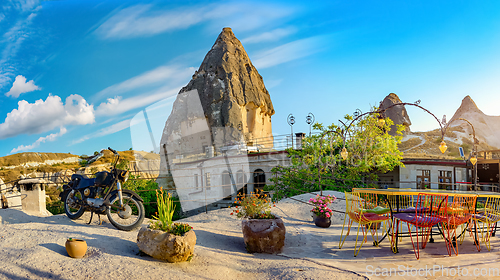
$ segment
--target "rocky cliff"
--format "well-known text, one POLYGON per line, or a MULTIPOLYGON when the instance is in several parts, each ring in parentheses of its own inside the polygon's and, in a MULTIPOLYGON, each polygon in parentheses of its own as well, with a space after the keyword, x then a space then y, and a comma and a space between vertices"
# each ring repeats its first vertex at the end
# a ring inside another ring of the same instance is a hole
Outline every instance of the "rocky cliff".
MULTIPOLYGON (((461 106, 457 110, 449 122, 451 127, 461 126, 468 134, 472 134, 472 129, 470 125, 463 121, 459 120, 460 117, 468 120, 474 128, 476 136, 480 142, 485 143, 494 148, 500 149, 500 116, 490 116, 483 113, 477 106, 470 96, 466 96, 462 101, 461 106)), ((468 137, 472 139, 472 135, 468 137)))
POLYGON ((252 139, 259 138, 263 144, 262 137, 267 139, 265 146, 272 146, 272 138, 271 117, 275 112, 268 92, 261 76, 253 65, 241 43, 235 36, 230 28, 224 28, 189 83, 181 89, 166 124, 161 142, 162 146, 178 141, 179 145, 175 148, 179 153, 194 152, 203 152, 207 146, 218 145, 215 143, 227 143, 244 140, 252 143, 252 139), (189 135, 194 135, 200 140, 183 146, 180 139, 189 135), (218 129, 224 129, 224 133, 217 133, 218 129))
MULTIPOLYGON (((410 128, 411 122, 404 105, 398 105, 386 110, 382 115, 387 118, 389 118, 395 123, 391 127, 389 134, 395 136, 397 128, 396 127, 397 124, 403 125, 405 129, 404 129, 403 133, 406 134, 410 132, 410 128)), ((379 109, 384 109, 388 108, 393 105, 399 103, 403 103, 395 93, 391 93, 385 97, 383 101, 380 104, 379 109)))

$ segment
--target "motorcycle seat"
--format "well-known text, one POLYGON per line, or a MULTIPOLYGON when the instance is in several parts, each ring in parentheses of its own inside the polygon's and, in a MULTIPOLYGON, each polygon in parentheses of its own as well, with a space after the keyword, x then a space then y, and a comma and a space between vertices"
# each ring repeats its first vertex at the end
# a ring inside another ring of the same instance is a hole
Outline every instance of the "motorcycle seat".
POLYGON ((72 180, 74 180, 78 181, 77 189, 82 189, 88 187, 93 186, 95 182, 95 178, 87 178, 87 177, 80 174, 73 174, 72 176, 72 180))

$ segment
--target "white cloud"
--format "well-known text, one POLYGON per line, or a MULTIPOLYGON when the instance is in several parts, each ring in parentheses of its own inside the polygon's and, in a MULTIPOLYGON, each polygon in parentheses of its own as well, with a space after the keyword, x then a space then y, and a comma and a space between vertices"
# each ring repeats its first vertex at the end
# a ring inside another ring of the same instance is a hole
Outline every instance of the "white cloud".
POLYGON ((27 80, 24 76, 20 75, 18 75, 15 79, 15 80, 10 90, 4 95, 9 96, 11 96, 17 98, 21 95, 20 94, 37 90, 41 90, 40 89, 39 87, 35 85, 33 80, 26 82, 27 80))
POLYGON ((256 4, 236 3, 221 3, 219 4, 206 5, 202 7, 184 7, 173 10, 161 10, 153 9, 153 5, 138 5, 125 8, 121 10, 112 16, 96 29, 96 33, 103 38, 108 39, 117 39, 156 35, 165 32, 176 30, 181 30, 205 21, 217 21, 217 26, 230 26, 241 31, 245 30, 249 30, 268 25, 277 19, 283 18, 290 14, 292 9, 288 6, 279 6, 272 4, 260 3, 256 4))
POLYGON ((51 130, 55 128, 73 124, 78 125, 90 124, 94 122, 94 110, 93 105, 89 105, 84 98, 79 95, 74 94, 66 97, 66 104, 64 104, 59 96, 55 96, 49 95, 45 101, 41 99, 32 103, 22 100, 18 102, 18 109, 15 109, 8 113, 4 123, 0 123, 0 140, 22 134, 29 134, 42 133, 51 130))
POLYGON ((170 87, 165 87, 154 92, 150 92, 140 95, 125 99, 122 99, 122 97, 118 96, 114 98, 109 98, 106 103, 102 103, 97 107, 96 111, 96 115, 117 115, 128 111, 134 109, 146 106, 160 100, 173 96, 178 93, 179 89, 178 88, 170 89, 170 87))
POLYGON ((276 29, 246 38, 240 41, 244 44, 259 43, 263 42, 276 41, 277 41, 289 35, 294 34, 297 30, 297 29, 293 27, 289 27, 287 28, 280 28, 276 29))
POLYGON ((77 144, 85 141, 89 139, 96 138, 115 133, 128 128, 130 127, 130 119, 127 119, 109 126, 89 135, 87 135, 79 139, 72 142, 72 144, 77 144))
POLYGON ((20 151, 24 151, 31 150, 37 147, 42 143, 46 142, 47 141, 53 141, 57 138, 63 135, 67 132, 67 128, 61 127, 59 132, 50 134, 44 137, 41 137, 32 144, 27 146, 23 145, 18 146, 18 147, 13 149, 10 153, 12 154, 20 151))
POLYGON ((23 42, 27 39, 30 32, 27 32, 26 28, 27 29, 36 15, 36 13, 30 13, 25 19, 19 20, 5 33, 3 34, 1 42, 6 44, 1 54, 0 61, 0 88, 1 88, 11 81, 11 77, 12 77, 16 69, 15 65, 11 62, 16 56, 23 42))
POLYGON ((114 85, 108 87, 95 94, 93 98, 98 99, 102 97, 111 96, 115 96, 138 88, 155 85, 169 81, 167 80, 173 81, 182 80, 187 77, 191 77, 195 70, 196 69, 192 67, 184 68, 176 66, 161 66, 146 72, 114 85))
POLYGON ((257 69, 262 69, 267 68, 291 61, 308 56, 323 50, 326 46, 326 37, 324 36, 309 37, 311 38, 302 39, 285 44, 279 46, 272 49, 261 52, 254 55, 255 58, 253 63, 257 69))
MULTIPOLYGON (((13 1, 11 0, 10 3, 14 8, 23 12, 31 11, 33 10, 37 10, 41 8, 41 6, 38 6, 38 5, 40 1, 38 0, 17 0, 13 1)), ((4 7, 4 9, 7 8, 11 8, 9 7, 4 7)))

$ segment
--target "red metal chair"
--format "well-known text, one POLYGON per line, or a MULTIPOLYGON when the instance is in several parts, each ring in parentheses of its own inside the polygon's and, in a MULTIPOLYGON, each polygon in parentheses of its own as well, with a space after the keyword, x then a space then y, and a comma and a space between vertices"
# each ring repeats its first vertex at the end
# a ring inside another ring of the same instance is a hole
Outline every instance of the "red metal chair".
MULTIPOLYGON (((418 196, 414 212, 396 213, 393 216, 397 224, 393 226, 393 241, 398 236, 400 222, 405 222, 407 225, 416 258, 419 259, 419 234, 421 237, 422 250, 426 247, 433 226, 439 223, 442 223, 448 219, 447 206, 448 208, 448 195, 440 194, 430 194, 420 193, 418 196), (414 225, 416 236, 416 242, 414 241, 411 226, 409 225, 414 225)), ((442 227, 444 232, 446 230, 448 239, 445 237, 447 250, 449 255, 451 254, 449 230, 442 227)))

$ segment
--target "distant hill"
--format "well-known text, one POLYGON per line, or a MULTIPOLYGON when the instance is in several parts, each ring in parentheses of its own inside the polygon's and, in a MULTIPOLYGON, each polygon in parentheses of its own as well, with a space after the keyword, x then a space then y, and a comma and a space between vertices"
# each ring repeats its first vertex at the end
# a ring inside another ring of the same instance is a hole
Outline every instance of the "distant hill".
MULTIPOLYGON (((76 172, 88 174, 103 170, 108 169, 114 160, 114 154, 106 149, 102 158, 86 167, 86 158, 68 153, 40 153, 34 152, 22 153, 0 157, 0 178, 6 183, 17 179, 21 176, 42 177, 52 180, 55 175, 59 172, 69 170, 69 175, 76 172)), ((121 161, 125 161, 128 166, 123 167, 138 172, 146 169, 137 162, 135 154, 137 153, 140 159, 146 159, 150 161, 158 160, 158 167, 155 169, 159 169, 159 155, 145 152, 138 152, 131 150, 126 151, 118 151, 121 157, 121 161)), ((139 174, 144 178, 151 178, 151 175, 139 174)))
POLYGON ((459 151, 459 147, 462 147, 467 158, 473 146, 473 132, 471 126, 466 122, 458 119, 461 118, 467 119, 474 127, 476 137, 480 143, 477 146, 478 151, 500 149, 500 116, 489 116, 483 113, 477 106, 470 96, 466 96, 452 118, 448 122, 449 126, 444 139, 448 147, 447 151, 443 154, 438 150, 441 139, 441 132, 439 128, 428 132, 409 132, 405 135, 399 148, 403 153, 405 158, 435 158, 460 159, 459 151))

